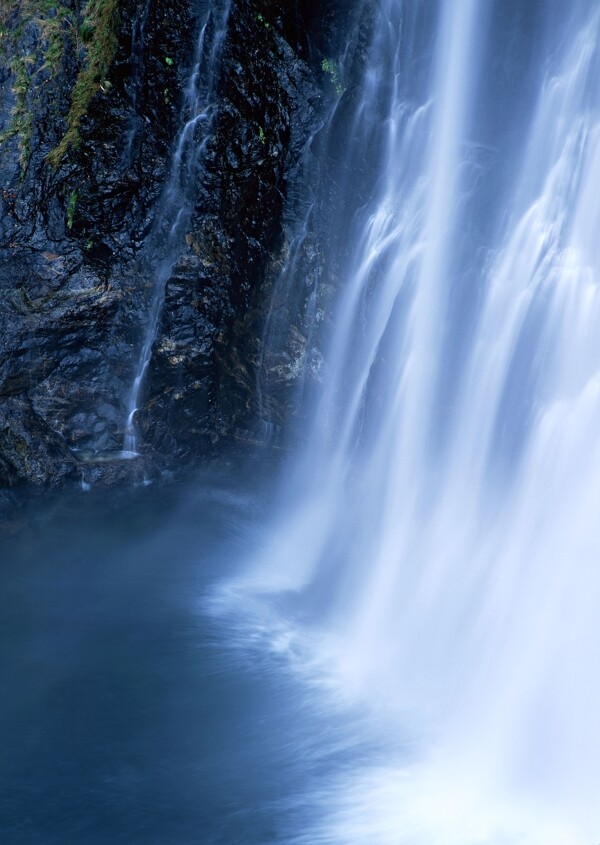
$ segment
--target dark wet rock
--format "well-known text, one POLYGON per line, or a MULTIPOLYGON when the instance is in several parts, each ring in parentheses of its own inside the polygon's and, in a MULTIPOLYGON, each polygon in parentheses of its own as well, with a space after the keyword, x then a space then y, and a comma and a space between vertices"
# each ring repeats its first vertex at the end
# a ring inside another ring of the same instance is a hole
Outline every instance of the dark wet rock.
POLYGON ((4 486, 10 486, 20 479, 26 479, 36 485, 52 486, 76 475, 76 462, 63 439, 47 425, 43 419, 37 415, 27 398, 21 396, 8 398, 0 406, 0 480, 4 486))
MULTIPOLYGON (((233 0, 217 83, 215 116, 206 144, 192 222, 166 287, 164 306, 138 420, 142 457, 135 460, 80 460, 83 454, 114 456, 123 446, 126 406, 140 351, 153 274, 143 253, 167 170, 200 19, 210 4, 207 0, 119 0, 116 54, 105 79, 100 78, 80 127, 81 144, 68 149, 55 170, 47 161, 67 130, 72 88, 86 58, 74 33, 83 21, 84 3, 62 0, 63 15, 51 31, 37 18, 23 19, 26 4, 7 1, 0 10, 4 37, 0 70, 0 487, 25 481, 53 486, 74 478, 92 484, 117 484, 157 477, 157 468, 186 468, 207 449, 232 438, 253 439, 262 418, 283 426, 292 414, 299 371, 318 381, 323 364, 311 327, 301 323, 302 301, 311 291, 308 282, 297 302, 281 306, 290 324, 277 352, 265 356, 262 343, 267 315, 290 239, 304 154, 323 112, 321 59, 332 51, 348 16, 342 0, 292 0, 276 4, 263 0, 233 0), (49 31, 57 33, 61 47, 54 66, 48 63, 49 31), (267 395, 259 388, 265 371, 271 386, 267 395), (22 120, 23 131, 15 131, 15 109, 22 120)), ((307 280, 319 261, 316 247, 306 261, 307 280)))
POLYGON ((125 452, 121 450, 115 451, 104 451, 83 450, 73 453, 77 460, 81 486, 84 491, 96 486, 114 486, 128 484, 149 484, 161 478, 161 472, 148 458, 140 454, 125 452))
MULTIPOLYGON (((4 426, 0 444, 0 483, 15 483, 20 479, 46 484, 61 483, 74 465, 62 451, 49 448, 48 431, 66 448, 119 449, 122 444, 124 401, 133 374, 137 329, 145 301, 145 282, 132 269, 162 183, 178 115, 178 102, 196 27, 194 4, 185 0, 124 0, 120 3, 119 46, 107 80, 99 84, 81 125, 80 147, 68 149, 57 171, 46 160, 64 134, 73 84, 83 61, 71 34, 74 22, 81 23, 84 4, 64 2, 60 6, 75 16, 63 25, 62 57, 56 67, 47 68, 48 47, 47 26, 26 18, 27 5, 7 3, 4 8, 3 54, 0 58, 0 417, 4 426), (16 108, 26 119, 29 133, 14 132, 16 108)), ((112 482, 123 473, 102 473, 112 482)))
MULTIPOLYGON (((167 284, 163 316, 148 379, 147 399, 141 418, 144 437, 157 451, 189 459, 223 438, 253 439, 257 416, 256 376, 263 328, 284 235, 283 218, 291 187, 298 175, 302 153, 319 120, 320 94, 313 71, 301 57, 301 43, 287 41, 298 32, 298 18, 267 5, 239 2, 232 5, 218 88, 218 109, 204 158, 204 171, 186 250, 167 284)), ((277 416, 284 418, 286 409, 280 408, 277 416)))

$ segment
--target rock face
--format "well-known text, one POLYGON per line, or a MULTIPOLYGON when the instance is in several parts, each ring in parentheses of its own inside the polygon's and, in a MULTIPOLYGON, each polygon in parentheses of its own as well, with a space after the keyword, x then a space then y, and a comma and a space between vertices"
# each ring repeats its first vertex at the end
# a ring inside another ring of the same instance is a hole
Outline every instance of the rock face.
POLYGON ((251 436, 251 418, 255 416, 255 368, 268 296, 262 281, 270 274, 282 235, 282 217, 290 184, 294 181, 303 148, 317 124, 320 95, 307 64, 302 61, 286 39, 284 23, 267 4, 238 3, 230 9, 228 38, 224 46, 218 96, 218 109, 204 158, 204 174, 186 247, 167 285, 163 317, 148 383, 148 398, 143 416, 144 437, 161 452, 175 450, 187 455, 224 436, 251 436))
MULTIPOLYGON (((152 274, 140 259, 172 154, 171 145, 181 118, 179 111, 200 24, 210 6, 209 0, 122 0, 118 3, 72 0, 49 4, 30 0, 5 0, 0 13, 0 476, 0 487, 27 481, 47 486, 82 477, 114 483, 141 471, 137 460, 115 468, 123 443, 127 399, 139 357, 152 274)), ((215 115, 205 147, 192 220, 167 284, 161 319, 146 380, 138 423, 140 447, 146 459, 166 468, 196 456, 224 438, 253 436, 261 416, 285 421, 290 396, 268 398, 268 413, 258 385, 266 317, 286 244, 286 219, 294 202, 290 189, 300 172, 306 144, 319 125, 326 77, 320 65, 327 50, 333 50, 342 12, 332 3, 232 0, 217 78, 215 115)), ((279 361, 282 384, 292 384, 299 360, 320 366, 299 326, 290 333, 288 366, 279 361)))

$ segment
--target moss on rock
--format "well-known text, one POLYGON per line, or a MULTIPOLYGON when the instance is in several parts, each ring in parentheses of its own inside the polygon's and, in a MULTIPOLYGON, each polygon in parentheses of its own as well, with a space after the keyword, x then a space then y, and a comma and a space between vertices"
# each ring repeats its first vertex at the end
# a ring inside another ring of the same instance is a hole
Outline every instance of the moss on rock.
POLYGON ((118 48, 118 39, 117 35, 119 20, 118 8, 120 0, 89 0, 85 7, 82 23, 78 34, 85 51, 85 60, 79 72, 72 92, 71 103, 67 119, 67 129, 58 145, 48 156, 48 161, 54 168, 58 167, 69 148, 78 146, 80 142, 80 126, 92 99, 99 89, 108 90, 107 75, 118 48))

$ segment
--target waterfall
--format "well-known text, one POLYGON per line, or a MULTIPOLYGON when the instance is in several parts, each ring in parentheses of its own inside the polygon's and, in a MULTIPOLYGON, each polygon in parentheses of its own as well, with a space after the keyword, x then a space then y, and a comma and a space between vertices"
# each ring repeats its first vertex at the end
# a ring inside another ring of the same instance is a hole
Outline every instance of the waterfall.
POLYGON ((328 367, 320 395, 306 410, 312 421, 308 441, 292 469, 269 540, 235 587, 261 598, 263 611, 285 593, 288 608, 299 608, 298 637, 322 657, 342 694, 366 703, 396 742, 405 737, 406 757, 352 773, 323 799, 326 820, 301 842, 449 845, 594 843, 600 838, 600 674, 598 670, 600 571, 600 293, 600 10, 594 0, 565 4, 544 0, 525 5, 509 0, 378 0, 366 65, 345 115, 337 169, 340 212, 326 221, 322 240, 336 250, 341 280, 324 356, 328 367))
POLYGON ((144 5, 140 7, 132 22, 131 45, 128 61, 131 67, 131 74, 128 84, 130 103, 130 108, 132 113, 131 124, 127 134, 124 155, 124 162, 127 167, 131 165, 133 149, 139 129, 139 119, 136 113, 137 109, 141 83, 142 71, 144 66, 145 36, 150 10, 151 0, 145 0, 144 5))
POLYGON ((215 0, 205 11, 196 44, 192 67, 183 97, 180 128, 174 140, 168 173, 156 211, 153 225, 147 239, 141 261, 141 275, 153 278, 152 291, 146 316, 142 342, 134 377, 127 403, 127 415, 124 442, 124 455, 136 454, 137 440, 135 420, 142 388, 159 325, 166 285, 174 265, 181 251, 183 240, 192 216, 197 182, 214 110, 214 94, 221 48, 224 40, 229 12, 229 2, 215 0))

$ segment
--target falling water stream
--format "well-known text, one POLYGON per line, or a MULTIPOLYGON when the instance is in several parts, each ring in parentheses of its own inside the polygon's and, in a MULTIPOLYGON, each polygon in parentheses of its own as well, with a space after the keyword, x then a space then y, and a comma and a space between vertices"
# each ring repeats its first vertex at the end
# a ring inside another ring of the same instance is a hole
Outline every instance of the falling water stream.
POLYGON ((155 214, 153 225, 145 246, 142 273, 153 278, 152 291, 143 329, 141 347, 127 404, 127 416, 124 441, 124 454, 135 455, 137 446, 136 415, 144 380, 150 361, 162 310, 166 285, 174 265, 181 252, 183 240, 192 215, 198 180, 205 145, 209 135, 214 105, 214 90, 221 49, 229 13, 229 1, 202 4, 204 10, 189 78, 185 88, 181 114, 181 125, 173 144, 169 171, 155 214))
POLYGON ((150 10, 151 0, 145 0, 144 4, 139 10, 132 23, 131 40, 131 47, 128 62, 131 68, 131 77, 129 83, 129 93, 132 116, 131 125, 127 133, 124 155, 124 162, 127 166, 131 166, 132 154, 139 129, 139 119, 136 112, 141 83, 142 70, 144 66, 145 34, 150 10))
MULTIPOLYGON (((312 430, 281 494, 281 512, 264 546, 239 580, 225 586, 215 606, 256 601, 257 630, 273 625, 273 647, 281 648, 283 625, 292 654, 304 653, 309 675, 321 675, 346 699, 362 702, 391 736, 406 738, 407 751, 342 775, 323 799, 326 817, 299 838, 302 842, 449 845, 594 843, 600 835, 600 676, 596 659, 600 637, 600 519, 600 296, 600 10, 595 2, 558 3, 428 2, 379 0, 368 60, 350 117, 346 119, 339 195, 348 203, 359 168, 370 162, 368 200, 355 199, 351 227, 342 241, 340 292, 326 349, 327 372, 319 399, 310 410, 312 430), (272 620, 283 601, 288 622, 272 620)), ((341 242, 335 213, 328 222, 330 243, 341 242)))

